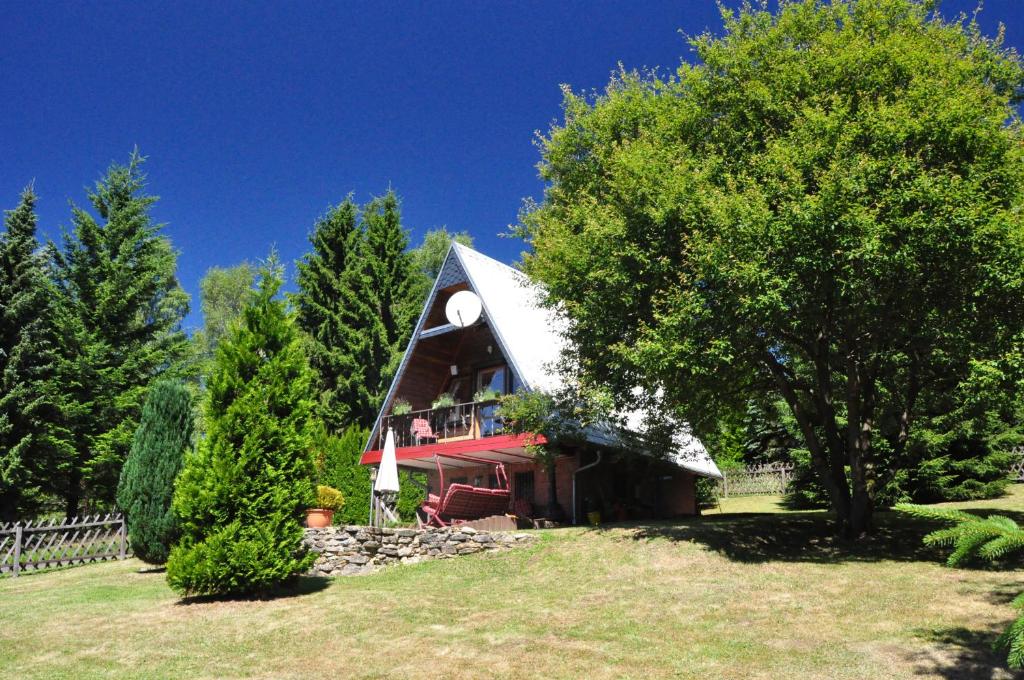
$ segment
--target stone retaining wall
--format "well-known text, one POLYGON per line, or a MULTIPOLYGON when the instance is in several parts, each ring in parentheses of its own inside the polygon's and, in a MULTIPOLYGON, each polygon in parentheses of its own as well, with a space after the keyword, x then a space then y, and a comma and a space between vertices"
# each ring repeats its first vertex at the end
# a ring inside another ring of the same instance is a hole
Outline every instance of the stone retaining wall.
POLYGON ((319 554, 310 574, 321 576, 352 575, 371 572, 382 566, 399 563, 414 563, 429 559, 443 559, 482 552, 497 552, 533 542, 536 536, 524 533, 488 532, 461 527, 419 529, 405 528, 378 528, 363 526, 345 526, 313 529, 306 529, 305 541, 311 550, 319 554))

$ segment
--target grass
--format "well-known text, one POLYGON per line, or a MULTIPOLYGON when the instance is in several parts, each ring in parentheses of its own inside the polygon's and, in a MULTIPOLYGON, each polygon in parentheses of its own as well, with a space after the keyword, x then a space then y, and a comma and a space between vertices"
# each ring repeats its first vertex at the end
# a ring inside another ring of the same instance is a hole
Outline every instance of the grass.
MULTIPOLYGON (((0 581, 0 665, 11 678, 315 677, 774 678, 1011 677, 990 649, 991 641, 1012 616, 1008 602, 1022 587, 1015 572, 943 568, 939 554, 921 547, 920 538, 931 525, 882 512, 876 537, 851 547, 830 539, 824 512, 783 512, 774 498, 736 498, 698 519, 681 522, 545 531, 536 546, 499 555, 483 555, 393 568, 370 576, 332 580, 304 579, 292 597, 183 604, 165 585, 163 573, 139 573, 140 563, 131 559, 0 581)), ((1017 489, 1007 498, 958 506, 1024 516, 1024 493, 1017 489)))

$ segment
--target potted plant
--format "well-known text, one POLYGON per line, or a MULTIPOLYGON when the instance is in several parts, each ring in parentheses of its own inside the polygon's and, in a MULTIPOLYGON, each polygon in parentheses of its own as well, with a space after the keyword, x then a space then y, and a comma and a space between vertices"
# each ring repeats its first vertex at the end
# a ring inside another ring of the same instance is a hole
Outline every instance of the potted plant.
POLYGON ((392 414, 396 416, 408 415, 412 410, 410 403, 406 399, 399 398, 394 401, 392 407, 392 414))
POLYGON ((432 404, 432 409, 447 408, 455 406, 456 402, 454 395, 450 393, 442 393, 432 404))
POLYGON ((317 507, 307 510, 306 526, 310 528, 321 528, 329 526, 333 523, 333 514, 344 506, 344 499, 342 493, 336 489, 323 485, 317 485, 317 507))
POLYGON ((474 394, 473 401, 478 402, 494 401, 498 399, 500 395, 497 391, 491 388, 486 388, 478 391, 474 394))

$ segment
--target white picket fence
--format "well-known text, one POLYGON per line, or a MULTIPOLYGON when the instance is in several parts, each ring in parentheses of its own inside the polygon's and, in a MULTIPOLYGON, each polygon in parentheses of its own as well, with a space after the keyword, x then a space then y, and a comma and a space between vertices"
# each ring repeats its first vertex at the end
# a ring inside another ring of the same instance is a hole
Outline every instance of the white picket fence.
POLYGON ((720 497, 751 495, 780 495, 785 493, 791 480, 794 467, 793 463, 770 463, 762 465, 750 466, 742 469, 723 471, 723 479, 718 483, 720 497))
POLYGON ((56 520, 33 522, 0 523, 0 575, 17 576, 21 573, 56 567, 68 566, 115 559, 124 559, 128 553, 126 527, 122 514, 108 514, 76 517, 69 522, 56 520))

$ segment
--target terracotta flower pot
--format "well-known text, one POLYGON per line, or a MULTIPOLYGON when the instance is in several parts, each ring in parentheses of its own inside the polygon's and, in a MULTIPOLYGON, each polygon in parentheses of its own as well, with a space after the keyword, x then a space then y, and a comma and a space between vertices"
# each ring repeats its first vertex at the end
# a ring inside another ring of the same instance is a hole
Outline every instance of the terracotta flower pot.
POLYGON ((330 509, 313 508, 307 510, 306 526, 310 528, 324 528, 332 525, 334 511, 330 509))

